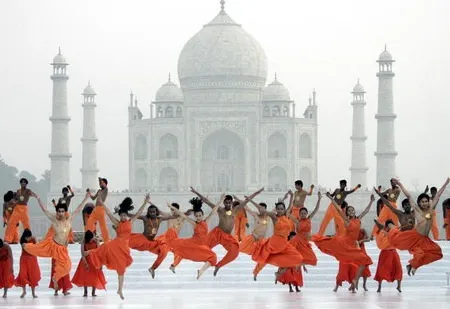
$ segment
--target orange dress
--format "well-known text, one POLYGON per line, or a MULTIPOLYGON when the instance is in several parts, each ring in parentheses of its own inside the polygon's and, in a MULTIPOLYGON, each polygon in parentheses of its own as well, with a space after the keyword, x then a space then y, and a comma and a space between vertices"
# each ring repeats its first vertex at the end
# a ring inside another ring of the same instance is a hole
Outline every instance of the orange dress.
MULTIPOLYGON (((58 286, 58 290, 62 290, 64 294, 65 293, 68 292, 73 286, 70 279, 70 275, 68 274, 66 274, 66 275, 57 280, 58 286)), ((51 278, 53 278, 55 275, 56 262, 53 258, 52 261, 51 274, 51 278)), ((50 280, 49 287, 49 288, 54 289, 54 284, 52 280, 50 280)))
POLYGON ((375 275, 374 280, 380 282, 384 280, 388 282, 392 282, 402 280, 403 272, 401 263, 400 258, 395 248, 389 243, 388 239, 387 234, 383 232, 379 232, 376 237, 376 240, 378 248, 381 249, 378 259, 377 269, 375 275))
POLYGON ((388 239, 390 244, 397 249, 402 250, 408 250, 414 257, 408 262, 415 270, 422 266, 436 261, 442 259, 443 256, 442 251, 439 245, 433 241, 427 236, 422 235, 414 229, 405 231, 400 231, 397 227, 389 231, 388 235, 388 239))
POLYGON ((276 280, 284 285, 287 284, 291 284, 298 287, 302 287, 303 285, 303 278, 301 268, 297 269, 293 267, 286 269, 286 271, 276 280))
POLYGON ((196 262, 209 262, 213 266, 215 266, 217 262, 217 257, 215 253, 208 246, 204 245, 199 245, 192 242, 188 239, 182 239, 178 238, 177 232, 175 228, 169 228, 164 235, 165 235, 165 240, 170 249, 174 254, 176 256, 178 256, 183 259, 187 259, 196 262))
MULTIPOLYGON (((88 269, 86 269, 83 259, 80 259, 78 266, 74 275, 72 279, 72 283, 79 287, 92 287, 101 290, 106 290, 106 280, 102 270, 95 267, 92 263, 90 256, 85 256, 88 265, 88 269)), ((84 245, 84 251, 92 250, 97 248, 97 245, 95 241, 92 241, 84 245)))
POLYGON ((312 240, 323 253, 333 256, 339 261, 344 263, 352 263, 365 266, 373 264, 371 258, 358 247, 357 242, 360 230, 361 223, 359 219, 353 217, 346 228, 346 236, 338 236, 330 237, 318 235, 317 234, 312 236, 312 240))
MULTIPOLYGON (((197 222, 194 228, 194 232, 192 237, 187 239, 182 240, 187 244, 191 243, 194 245, 206 245, 207 239, 208 229, 208 225, 206 221, 200 221, 202 222, 197 222)), ((172 265, 174 267, 176 267, 180 262, 184 258, 178 255, 174 255, 174 261, 172 265)))
POLYGON ((346 230, 344 221, 339 213, 339 210, 337 210, 333 203, 330 203, 327 209, 324 217, 319 228, 318 236, 319 235, 324 235, 328 225, 332 219, 335 223, 335 234, 338 236, 345 236, 345 232, 346 230))
POLYGON ((132 227, 132 223, 129 221, 120 221, 116 229, 117 234, 116 238, 103 244, 97 248, 89 251, 89 255, 91 258, 91 262, 94 267, 98 269, 103 265, 112 270, 116 270, 119 275, 123 275, 127 267, 131 265, 133 261, 133 259, 130 253, 129 243, 132 227))
POLYGON ((309 236, 311 232, 312 228, 311 221, 310 219, 300 219, 297 228, 297 235, 290 240, 290 244, 296 248, 300 252, 303 257, 303 264, 310 265, 314 266, 317 265, 317 258, 315 254, 309 241, 309 236))
MULTIPOLYGON (((22 249, 20 260, 20 269, 18 275, 14 281, 14 285, 18 287, 24 287, 27 285, 31 287, 36 287, 41 279, 41 274, 38 262, 37 257, 32 255, 28 253, 22 249)), ((34 238, 28 243, 36 243, 34 238)))
POLYGON ((4 245, 0 250, 0 288, 9 288, 13 287, 14 283, 14 275, 12 270, 11 269, 11 256, 10 256, 8 248, 4 245))
POLYGON ((357 273, 358 267, 358 266, 352 263, 345 263, 339 262, 339 266, 338 273, 336 277, 336 285, 341 286, 342 286, 343 282, 347 282, 351 284, 352 282, 355 278, 357 273))
POLYGON ((288 242, 288 237, 291 231, 290 219, 285 216, 278 217, 274 227, 274 232, 273 236, 260 242, 256 245, 251 258, 258 263, 263 264, 269 264, 283 268, 296 267, 302 264, 303 258, 301 254, 288 242))

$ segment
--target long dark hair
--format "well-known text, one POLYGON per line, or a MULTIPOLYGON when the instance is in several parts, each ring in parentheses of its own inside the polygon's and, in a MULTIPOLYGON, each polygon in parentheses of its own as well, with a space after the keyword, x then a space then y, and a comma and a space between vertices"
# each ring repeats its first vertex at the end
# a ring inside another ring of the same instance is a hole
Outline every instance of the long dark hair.
POLYGON ((130 197, 126 197, 119 206, 119 212, 118 210, 119 215, 123 213, 129 214, 128 213, 128 212, 134 209, 133 202, 131 198, 130 197))
POLYGON ((200 198, 196 197, 194 197, 188 202, 193 206, 192 209, 195 215, 196 212, 202 212, 200 213, 204 214, 202 208, 203 202, 200 198))
POLYGON ((32 233, 31 230, 27 229, 26 228, 23 232, 23 233, 20 239, 20 244, 22 244, 27 243, 26 238, 28 237, 32 237, 32 233))

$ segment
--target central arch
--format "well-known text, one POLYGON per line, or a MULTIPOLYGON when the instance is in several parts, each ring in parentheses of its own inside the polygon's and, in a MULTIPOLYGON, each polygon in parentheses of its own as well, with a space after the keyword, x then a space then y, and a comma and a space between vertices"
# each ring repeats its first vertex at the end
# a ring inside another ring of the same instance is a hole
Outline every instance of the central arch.
POLYGON ((243 141, 237 134, 225 129, 221 129, 214 132, 207 137, 202 144, 202 154, 200 180, 203 190, 211 192, 219 192, 234 191, 241 192, 245 190, 245 147, 243 141))
POLYGON ((269 170, 268 177, 268 191, 272 191, 279 192, 285 191, 287 188, 287 175, 286 170, 278 166, 269 170))

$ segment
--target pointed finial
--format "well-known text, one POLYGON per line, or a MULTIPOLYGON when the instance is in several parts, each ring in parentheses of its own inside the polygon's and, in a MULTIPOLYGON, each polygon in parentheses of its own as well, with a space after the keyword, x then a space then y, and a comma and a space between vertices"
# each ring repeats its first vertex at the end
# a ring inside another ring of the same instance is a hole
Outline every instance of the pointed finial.
POLYGON ((135 107, 137 107, 138 102, 137 97, 136 95, 135 97, 135 101, 134 99, 135 107))
POLYGON ((275 71, 275 75, 274 80, 277 81, 277 73, 275 71))
POLYGON ((360 83, 360 79, 358 77, 357 81, 357 85, 361 84, 360 83))
POLYGON ((90 88, 91 85, 90 80, 88 80, 88 85, 90 88))
POLYGON ((169 72, 168 78, 168 82, 171 82, 171 73, 169 72))
POLYGON ((385 49, 383 50, 387 51, 387 44, 385 44, 385 49))
POLYGON ((221 10, 224 11, 225 1, 223 0, 220 1, 221 6, 221 10))
POLYGON ((308 100, 309 104, 310 107, 312 104, 312 100, 311 95, 308 100))
POLYGON ((313 105, 316 105, 316 91, 314 87, 313 92, 313 105))
POLYGON ((61 55, 61 49, 62 48, 58 47, 58 55, 61 55))

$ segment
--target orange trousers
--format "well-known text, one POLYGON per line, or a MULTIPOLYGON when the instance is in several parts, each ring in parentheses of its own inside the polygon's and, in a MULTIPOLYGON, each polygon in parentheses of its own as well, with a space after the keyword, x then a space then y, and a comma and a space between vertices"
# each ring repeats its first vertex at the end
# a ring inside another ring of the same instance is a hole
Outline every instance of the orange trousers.
POLYGON ((242 215, 240 216, 236 216, 234 226, 234 233, 239 242, 241 242, 244 238, 246 235, 246 225, 248 222, 248 218, 242 215))
MULTIPOLYGON (((385 205, 383 205, 377 220, 382 224, 384 225, 387 220, 392 220, 397 227, 399 224, 398 217, 385 205)), ((378 229, 377 225, 375 224, 372 231, 372 235, 375 236, 377 235, 378 229)), ((397 203, 391 202, 392 206, 397 209, 397 203)))
POLYGON ((318 234, 322 236, 324 235, 328 225, 330 221, 334 219, 335 225, 335 230, 336 228, 335 235, 338 236, 345 236, 346 234, 346 230, 344 221, 338 212, 338 211, 332 203, 331 202, 327 209, 324 217, 321 223, 318 234))
POLYGON ((433 217, 431 230, 433 237, 434 240, 439 240, 439 229, 437 221, 437 217, 436 210, 433 210, 433 217))
POLYGON ((70 273, 71 268, 72 264, 68 251, 67 247, 63 245, 57 244, 53 239, 47 238, 37 244, 29 243, 24 245, 24 250, 30 254, 35 256, 53 258, 55 262, 55 267, 54 265, 55 272, 52 278, 57 281, 70 273))
POLYGON ((20 222, 22 223, 24 229, 31 229, 30 226, 29 218, 28 213, 28 206, 26 205, 18 205, 20 204, 16 205, 10 218, 7 227, 5 231, 5 236, 4 240, 9 243, 12 243, 18 230, 17 224, 20 222))
POLYGON ((100 228, 104 242, 108 242, 110 240, 105 215, 106 217, 104 206, 95 206, 95 207, 88 219, 85 229, 86 230, 94 231, 96 222, 98 222, 100 226, 100 228))
MULTIPOLYGON (((20 238, 19 237, 19 228, 17 224, 14 230, 14 235, 13 239, 11 243, 14 244, 19 243, 20 238)), ((4 218, 4 221, 7 225, 12 214, 12 212, 10 213, 8 212, 4 218)), ((5 236, 6 234, 6 228, 5 230, 5 236)))
POLYGON ((216 227, 208 233, 208 237, 206 243, 206 245, 212 249, 219 244, 223 246, 227 251, 226 255, 222 259, 222 260, 217 263, 216 267, 220 268, 233 261, 238 257, 239 253, 239 245, 236 239, 232 235, 228 234, 223 231, 218 227, 216 227))
POLYGON ((157 269, 164 260, 168 254, 169 250, 168 246, 161 239, 149 240, 141 233, 131 233, 129 241, 129 248, 139 251, 148 251, 158 256, 157 258, 151 267, 151 269, 157 269))

